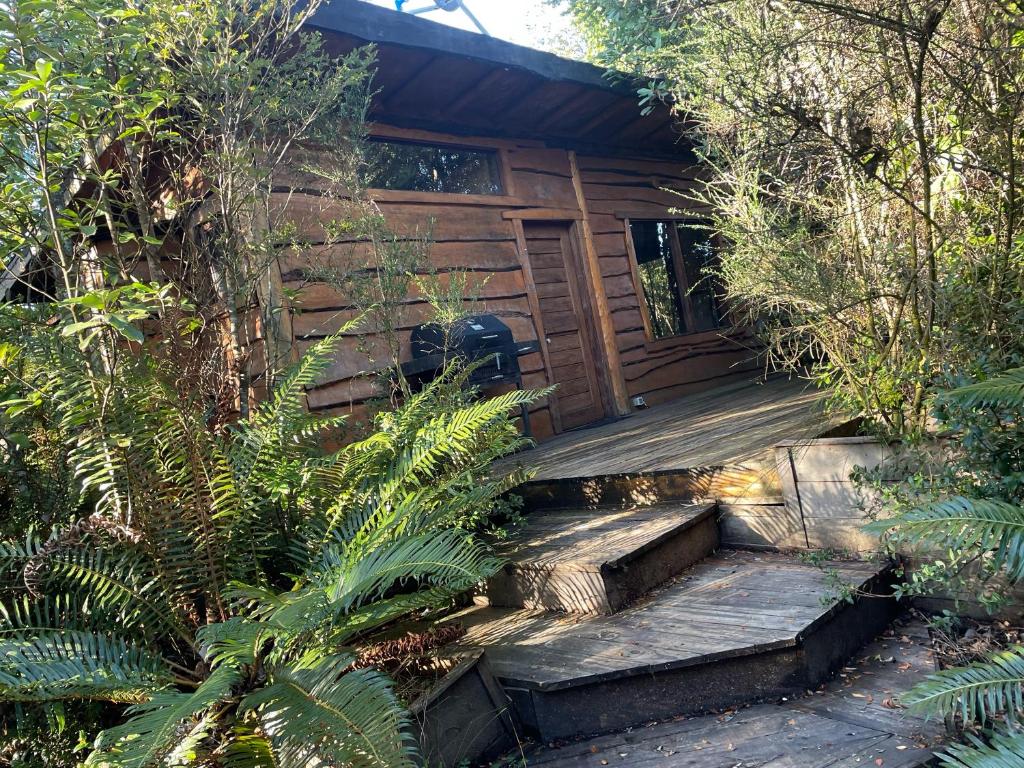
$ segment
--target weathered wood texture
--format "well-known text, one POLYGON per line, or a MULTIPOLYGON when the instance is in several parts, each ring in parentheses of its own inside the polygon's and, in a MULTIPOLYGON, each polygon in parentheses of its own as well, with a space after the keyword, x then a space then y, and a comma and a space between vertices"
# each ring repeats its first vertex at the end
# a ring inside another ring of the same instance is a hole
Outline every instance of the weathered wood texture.
MULTIPOLYGON (((694 469, 693 483, 716 475, 713 485, 720 490, 715 498, 729 497, 748 498, 780 495, 772 446, 785 439, 810 438, 827 430, 831 421, 822 412, 822 395, 803 382, 776 376, 763 383, 742 380, 641 411, 619 421, 561 435, 539 447, 505 461, 510 464, 520 464, 537 469, 534 482, 584 478, 588 490, 600 485, 599 477, 694 469)), ((644 503, 645 481, 654 495, 667 482, 641 478, 634 483, 637 503, 644 503)), ((700 498, 700 485, 693 492, 700 498)))
MULTIPOLYGON (((509 325, 517 341, 552 340, 541 353, 521 359, 526 386, 561 385, 556 397, 564 418, 544 401, 531 409, 531 424, 538 439, 626 409, 628 396, 643 394, 651 404, 715 385, 750 370, 754 360, 746 329, 726 329, 654 342, 646 340, 621 211, 650 218, 665 218, 670 207, 687 207, 686 199, 661 188, 685 190, 695 177, 682 152, 676 161, 580 155, 574 165, 569 151, 533 141, 455 136, 375 124, 373 131, 380 136, 491 148, 499 153, 505 187, 503 195, 461 195, 379 190, 372 193, 388 225, 399 236, 413 240, 430 236, 429 263, 423 271, 467 273, 479 300, 466 304, 470 310, 495 314, 509 325), (561 247, 573 251, 570 265, 556 263, 559 253, 544 248, 545 228, 560 228, 568 234, 561 247), (575 328, 590 329, 591 338, 572 342, 564 336, 575 328)), ((357 315, 353 302, 325 280, 326 273, 367 268, 370 247, 356 238, 328 238, 329 223, 346 218, 346 204, 327 194, 314 175, 298 173, 289 186, 288 177, 273 196, 273 221, 286 221, 295 229, 288 237, 312 246, 298 254, 284 243, 279 254, 282 285, 294 297, 290 307, 295 353, 339 329, 357 315)), ((368 404, 380 395, 373 376, 391 363, 378 330, 366 323, 343 334, 337 358, 322 384, 309 393, 313 409, 365 415, 368 404)), ((432 316, 427 298, 415 290, 403 303, 397 325, 402 361, 409 359, 408 331, 432 316)))
POLYGON ((421 764, 430 768, 457 768, 468 763, 475 765, 488 761, 515 746, 521 739, 512 713, 510 700, 495 679, 484 654, 478 651, 466 655, 435 687, 412 703, 409 708, 413 718, 413 733, 420 748, 421 764))
MULTIPOLYGON (((474 608, 456 617, 469 627, 464 644, 485 647, 498 677, 511 695, 524 722, 547 739, 611 730, 663 717, 699 712, 814 687, 892 619, 896 603, 886 599, 863 599, 848 607, 830 592, 826 573, 791 557, 726 550, 702 562, 644 600, 612 616, 569 617, 533 610, 474 608)), ((869 563, 831 562, 840 577, 867 592, 884 592, 888 581, 883 568, 869 563)))
POLYGON ((718 538, 714 504, 681 504, 677 503, 623 510, 556 510, 529 515, 527 524, 501 551, 509 561, 501 572, 489 580, 486 594, 491 605, 499 607, 525 607, 578 613, 611 614, 701 559, 717 548, 718 538))
POLYGON ((787 507, 797 512, 802 519, 808 546, 812 548, 829 548, 856 552, 875 551, 880 547, 877 537, 866 534, 862 529, 868 520, 866 509, 871 502, 870 491, 855 484, 852 476, 856 469, 874 470, 891 454, 887 447, 873 438, 850 437, 807 440, 793 439, 782 442, 776 449, 776 459, 787 507))
POLYGON ((632 266, 625 219, 660 219, 668 217, 697 217, 706 212, 691 199, 694 182, 700 173, 694 166, 645 160, 580 155, 577 160, 611 312, 628 395, 643 395, 650 405, 669 400, 688 391, 709 386, 759 366, 748 329, 730 328, 660 340, 648 339, 643 316, 643 297, 632 266))
POLYGON ((933 753, 944 737, 941 721, 925 721, 893 703, 899 696, 935 669, 925 624, 916 621, 897 625, 864 648, 836 679, 820 690, 778 703, 759 705, 733 712, 666 722, 575 742, 552 749, 540 744, 525 751, 525 765, 549 768, 598 768, 609 765, 625 768, 735 768, 761 766, 783 768, 850 768, 879 765, 889 768, 915 768, 931 764, 933 753))
POLYGON ((580 279, 581 267, 579 249, 574 225, 531 221, 523 223, 525 243, 544 331, 542 342, 549 354, 551 382, 559 387, 553 396, 562 428, 567 429, 600 420, 606 413, 597 374, 599 353, 595 337, 599 332, 594 322, 586 283, 580 279))

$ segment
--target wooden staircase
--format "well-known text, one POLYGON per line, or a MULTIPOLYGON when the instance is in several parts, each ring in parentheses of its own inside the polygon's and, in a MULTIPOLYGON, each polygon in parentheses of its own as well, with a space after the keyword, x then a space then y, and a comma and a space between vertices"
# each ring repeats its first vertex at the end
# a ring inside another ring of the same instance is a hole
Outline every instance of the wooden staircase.
POLYGON ((573 613, 612 614, 708 555, 719 544, 714 504, 675 503, 606 511, 600 514, 576 509, 548 510, 531 515, 526 526, 503 553, 509 559, 504 571, 491 579, 486 593, 491 606, 534 608, 573 613))
POLYGON ((889 568, 885 564, 845 561, 813 566, 787 554, 718 549, 717 503, 681 498, 662 492, 654 504, 583 505, 573 493, 568 508, 548 501, 528 516, 528 523, 506 547, 509 565, 490 582, 481 603, 451 618, 468 627, 463 645, 482 647, 525 728, 545 742, 619 730, 642 723, 790 695, 816 687, 892 621, 898 608, 889 595, 889 568), (851 585, 860 596, 851 603, 844 601, 833 582, 851 585))

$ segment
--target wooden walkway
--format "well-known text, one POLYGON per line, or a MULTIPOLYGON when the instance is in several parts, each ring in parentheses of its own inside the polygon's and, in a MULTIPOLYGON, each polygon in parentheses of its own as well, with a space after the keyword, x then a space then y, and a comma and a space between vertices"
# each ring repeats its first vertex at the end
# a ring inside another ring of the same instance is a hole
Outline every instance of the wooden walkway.
POLYGON ((927 722, 898 707, 898 695, 934 669, 925 626, 917 621, 895 627, 866 648, 827 686, 798 698, 710 715, 671 721, 554 747, 533 746, 510 758, 510 764, 554 768, 805 768, 914 768, 928 764, 943 735, 941 722, 927 722))
MULTIPOLYGON (((534 610, 475 607, 455 617, 469 628, 464 644, 484 647, 499 679, 519 687, 550 690, 651 673, 797 646, 800 638, 829 616, 837 606, 837 598, 830 599, 824 571, 786 555, 725 550, 705 560, 634 605, 614 615, 583 617, 534 610)), ((839 577, 860 587, 878 574, 878 565, 864 562, 840 562, 833 564, 839 577)))
POLYGON ((822 394, 803 381, 775 377, 764 383, 739 382, 656 406, 615 422, 565 433, 507 461, 537 468, 536 481, 642 472, 651 472, 709 466, 739 464, 758 456, 780 441, 814 437, 832 426, 822 411, 822 394))

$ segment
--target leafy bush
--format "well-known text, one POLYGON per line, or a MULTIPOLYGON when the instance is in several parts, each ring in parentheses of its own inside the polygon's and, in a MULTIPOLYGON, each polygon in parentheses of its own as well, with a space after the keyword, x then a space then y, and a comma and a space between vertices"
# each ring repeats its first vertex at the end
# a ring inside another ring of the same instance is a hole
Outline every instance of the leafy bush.
MULTIPOLYGON (((938 397, 936 413, 942 423, 958 428, 962 438, 952 460, 933 476, 920 475, 893 494, 905 506, 893 518, 878 521, 870 526, 896 544, 910 544, 930 552, 936 566, 935 581, 949 585, 966 573, 992 586, 995 594, 1024 580, 1024 500, 1021 419, 1024 408, 1024 369, 1016 368, 995 377, 957 388, 938 397)), ((1024 732, 1006 726, 1024 714, 1024 648, 1015 646, 980 662, 939 672, 914 688, 903 701, 921 711, 959 718, 964 727, 981 726, 991 730, 983 737, 969 736, 967 744, 951 747, 942 760, 951 767, 1017 765, 1024 750, 1024 732)), ((923 579, 911 590, 918 593, 934 585, 923 579)))
POLYGON ((35 375, 8 405, 8 417, 27 418, 35 407, 52 412, 89 513, 42 536, 37 529, 0 545, 0 698, 8 702, 108 701, 128 706, 125 720, 97 736, 89 765, 135 766, 210 760, 231 765, 295 765, 403 766, 413 764, 406 713, 384 673, 355 667, 356 647, 376 630, 403 616, 432 614, 496 570, 500 564, 473 529, 525 475, 491 473, 491 460, 523 444, 509 415, 539 394, 517 391, 479 402, 461 391, 460 373, 451 370, 393 412, 379 415, 374 434, 333 451, 321 447, 344 420, 307 413, 303 396, 332 360, 333 339, 317 342, 248 418, 227 426, 216 419, 215 391, 199 385, 189 374, 209 367, 209 351, 188 315, 165 311, 160 333, 129 355, 123 345, 135 335, 123 321, 125 309, 171 301, 156 287, 129 286, 95 299, 102 322, 65 333, 28 334, 13 358, 31 358, 35 375))
POLYGON ((704 164, 706 183, 683 195, 679 206, 709 210, 724 243, 721 272, 736 316, 744 313, 758 327, 776 362, 802 372, 810 363, 815 380, 845 409, 866 415, 876 429, 897 437, 926 428, 928 394, 950 372, 969 375, 981 367, 998 370, 1024 363, 1021 244, 1024 59, 1021 55, 1019 7, 983 0, 943 3, 913 2, 896 5, 853 1, 779 0, 767 6, 759 0, 570 0, 569 6, 600 62, 650 78, 637 93, 643 109, 666 99, 704 164))

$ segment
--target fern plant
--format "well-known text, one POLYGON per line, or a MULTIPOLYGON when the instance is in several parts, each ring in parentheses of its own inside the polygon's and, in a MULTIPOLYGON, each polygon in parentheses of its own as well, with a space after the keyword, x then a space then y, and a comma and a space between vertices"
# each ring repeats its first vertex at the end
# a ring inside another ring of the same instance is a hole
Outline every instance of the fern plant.
MULTIPOLYGON (((893 539, 945 554, 945 568, 952 569, 976 563, 987 577, 1001 577, 1011 585, 1024 580, 1024 508, 1021 504, 1017 474, 1001 464, 981 471, 965 471, 957 481, 967 493, 936 499, 869 526, 893 539), (986 471, 998 480, 986 482, 986 471)), ((902 700, 913 709, 927 713, 958 718, 966 726, 978 725, 988 729, 982 737, 968 734, 964 744, 951 746, 940 758, 944 765, 959 768, 993 768, 1024 765, 1024 732, 1017 723, 1024 710, 1024 646, 1014 646, 968 666, 940 671, 913 688, 902 700)), ((1024 410, 1024 367, 946 392, 937 398, 938 413, 959 426, 965 439, 997 446, 998 462, 1006 461, 1004 445, 1021 447, 1019 414, 1024 410)))
MULTIPOLYGON (((111 353, 126 341, 116 323, 68 334, 82 346, 54 343, 53 335, 27 336, 19 354, 35 356, 42 375, 27 384, 26 397, 7 402, 9 412, 31 402, 54 411, 69 439, 76 475, 91 508, 87 516, 44 537, 31 530, 20 540, 0 543, 0 700, 37 703, 82 699, 126 704, 124 722, 99 734, 87 763, 96 766, 222 765, 229 766, 405 766, 415 758, 405 710, 384 673, 355 666, 355 648, 374 631, 413 612, 426 616, 494 572, 501 565, 473 529, 472 521, 495 507, 498 496, 524 479, 523 474, 491 475, 490 460, 523 444, 509 415, 544 392, 515 392, 477 402, 459 393, 459 372, 450 371, 394 412, 379 415, 373 435, 333 451, 322 450, 324 431, 337 428, 340 420, 308 413, 303 396, 332 360, 333 339, 316 343, 248 419, 225 427, 188 372, 205 368, 181 364, 182 334, 172 328, 137 354, 111 353)), ((190 353, 207 347, 188 343, 190 353)))

